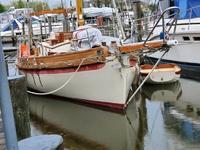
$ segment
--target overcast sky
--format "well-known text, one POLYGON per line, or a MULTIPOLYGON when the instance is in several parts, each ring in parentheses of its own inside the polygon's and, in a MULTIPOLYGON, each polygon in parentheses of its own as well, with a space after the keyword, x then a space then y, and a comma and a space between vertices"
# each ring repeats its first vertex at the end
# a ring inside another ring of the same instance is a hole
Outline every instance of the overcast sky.
MULTIPOLYGON (((48 2, 50 6, 51 7, 55 7, 59 5, 61 1, 62 0, 29 0, 32 1, 41 1, 48 2)), ((8 4, 12 2, 13 1, 15 0, 0 0, 1 3, 4 4, 8 4)), ((68 7, 70 4, 70 0, 63 0, 63 1, 68 7)), ((144 1, 148 1, 146 2, 153 1, 154 2, 156 0, 142 0, 144 1)), ((71 0, 73 1, 73 4, 75 4, 75 0, 71 0)))
MULTIPOLYGON (((48 2, 51 7, 56 6, 60 4, 61 0, 29 0, 32 1, 41 1, 48 2)), ((9 4, 13 1, 15 0, 0 0, 1 3, 4 4, 9 4)), ((69 6, 70 2, 70 0, 63 0, 64 3, 69 6)), ((74 1, 76 0, 71 0, 74 1)))

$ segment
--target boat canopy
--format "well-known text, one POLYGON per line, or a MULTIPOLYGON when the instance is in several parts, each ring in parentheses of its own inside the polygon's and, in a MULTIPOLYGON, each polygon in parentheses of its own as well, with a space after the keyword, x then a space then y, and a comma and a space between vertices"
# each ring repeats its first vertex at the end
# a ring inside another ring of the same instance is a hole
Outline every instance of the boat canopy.
POLYGON ((174 5, 180 8, 180 19, 182 19, 195 18, 200 17, 200 1, 198 0, 174 0, 174 5))
POLYGON ((99 7, 91 7, 89 8, 84 8, 83 10, 85 17, 95 17, 100 16, 107 17, 112 16, 114 11, 113 8, 107 7, 97 8, 99 7))
MULTIPOLYGON (((20 16, 16 19, 13 19, 7 24, 2 28, 2 32, 11 31, 12 27, 13 29, 14 30, 19 29, 17 30, 21 29, 22 25, 22 22, 26 21, 25 20, 24 16, 20 16)), ((37 16, 31 16, 32 23, 37 22, 41 21, 40 20, 37 16)))
POLYGON ((20 29, 19 25, 20 26, 20 24, 19 21, 16 20, 16 19, 10 21, 5 27, 3 27, 2 32, 11 31, 11 29, 13 28, 14 31, 15 29, 20 29), (11 28, 11 27, 13 27, 11 28))

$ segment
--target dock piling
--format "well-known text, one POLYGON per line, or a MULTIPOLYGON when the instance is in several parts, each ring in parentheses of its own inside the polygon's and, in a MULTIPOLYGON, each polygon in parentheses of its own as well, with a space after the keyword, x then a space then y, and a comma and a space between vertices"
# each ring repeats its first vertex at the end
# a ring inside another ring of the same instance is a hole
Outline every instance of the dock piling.
POLYGON ((26 80, 24 75, 20 75, 16 76, 7 78, 9 79, 9 83, 11 96, 12 103, 14 115, 17 135, 18 140, 19 140, 30 137, 30 125, 29 106, 29 102, 27 92, 26 80))
POLYGON ((52 31, 52 19, 49 15, 48 18, 48 23, 49 31, 49 35, 52 31))

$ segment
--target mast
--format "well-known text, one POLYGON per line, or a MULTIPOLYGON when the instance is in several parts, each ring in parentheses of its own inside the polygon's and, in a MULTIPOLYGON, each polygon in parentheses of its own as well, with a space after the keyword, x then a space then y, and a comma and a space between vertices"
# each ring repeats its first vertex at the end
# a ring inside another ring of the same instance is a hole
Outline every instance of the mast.
POLYGON ((32 39, 33 35, 32 22, 31 16, 29 10, 30 12, 29 8, 30 10, 29 4, 29 0, 27 0, 27 4, 26 4, 28 11, 28 15, 27 19, 28 25, 28 40, 30 48, 31 50, 32 48, 32 39))
POLYGON ((112 0, 112 2, 116 15, 117 19, 117 23, 120 31, 121 33, 120 37, 121 35, 123 40, 124 39, 126 38, 123 28, 122 24, 119 13, 118 12, 117 6, 116 5, 115 0, 112 0))
POLYGON ((141 35, 142 31, 141 19, 142 17, 142 12, 141 5, 140 7, 141 1, 139 0, 135 0, 133 1, 134 7, 134 14, 136 22, 135 20, 136 27, 135 25, 136 29, 136 35, 135 33, 136 37, 135 38, 136 42, 142 41, 142 33, 141 35))
POLYGON ((78 26, 80 26, 84 25, 83 12, 83 0, 76 0, 76 10, 77 14, 78 26))

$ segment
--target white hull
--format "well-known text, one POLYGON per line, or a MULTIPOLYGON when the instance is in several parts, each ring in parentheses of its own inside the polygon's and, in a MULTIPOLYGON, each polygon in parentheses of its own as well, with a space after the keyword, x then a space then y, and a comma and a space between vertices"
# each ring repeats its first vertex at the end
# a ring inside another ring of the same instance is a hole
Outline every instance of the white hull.
MULTIPOLYGON (((122 68, 119 61, 115 60, 106 63, 102 68, 94 70, 86 70, 78 71, 66 87, 53 94, 74 99, 85 100, 90 103, 94 103, 99 104, 104 106, 107 105, 111 107, 123 108, 128 96, 129 91, 136 73, 136 67, 134 66, 132 67, 122 68)), ((73 72, 69 72, 69 68, 65 73, 65 70, 60 70, 55 73, 55 70, 50 72, 26 72, 27 79, 29 88, 44 92, 49 92, 54 90, 62 86, 74 73, 75 68, 73 72)))
MULTIPOLYGON (((196 19, 187 20, 189 19, 182 20, 178 20, 178 21, 176 29, 175 39, 179 41, 179 43, 176 47, 172 47, 170 50, 163 58, 165 60, 181 63, 195 64, 200 66, 200 53, 199 49, 200 45, 200 18, 194 18, 196 19)), ((151 37, 152 40, 159 39, 159 35, 162 31, 162 27, 157 27, 152 36, 151 37)), ((157 52, 149 56, 155 58, 160 58, 163 52, 157 52)))
MULTIPOLYGON (((41 30, 39 25, 33 25, 33 35, 41 35, 41 30)), ((60 24, 56 24, 58 25, 52 26, 52 31, 55 32, 59 32, 63 31, 63 26, 60 24)), ((5 32, 1 32, 1 36, 4 37, 11 37, 12 35, 12 31, 3 31, 5 32)), ((45 27, 42 28, 42 33, 43 35, 47 34, 51 34, 49 32, 49 28, 47 25, 45 30, 45 27)), ((22 30, 21 28, 17 30, 14 30, 14 35, 22 34, 22 30)), ((25 31, 26 35, 28 35, 28 29, 26 26, 25 31)))
MULTIPOLYGON (((200 66, 200 53, 199 49, 200 45, 200 42, 190 42, 186 43, 179 43, 176 47, 172 47, 169 51, 170 52, 167 52, 163 58, 165 60, 167 60, 172 62, 185 63, 191 64, 192 63, 199 64, 200 66)), ((159 59, 163 53, 164 52, 156 52, 153 54, 148 56, 159 59)), ((200 34, 199 35, 200 37, 200 34)))

